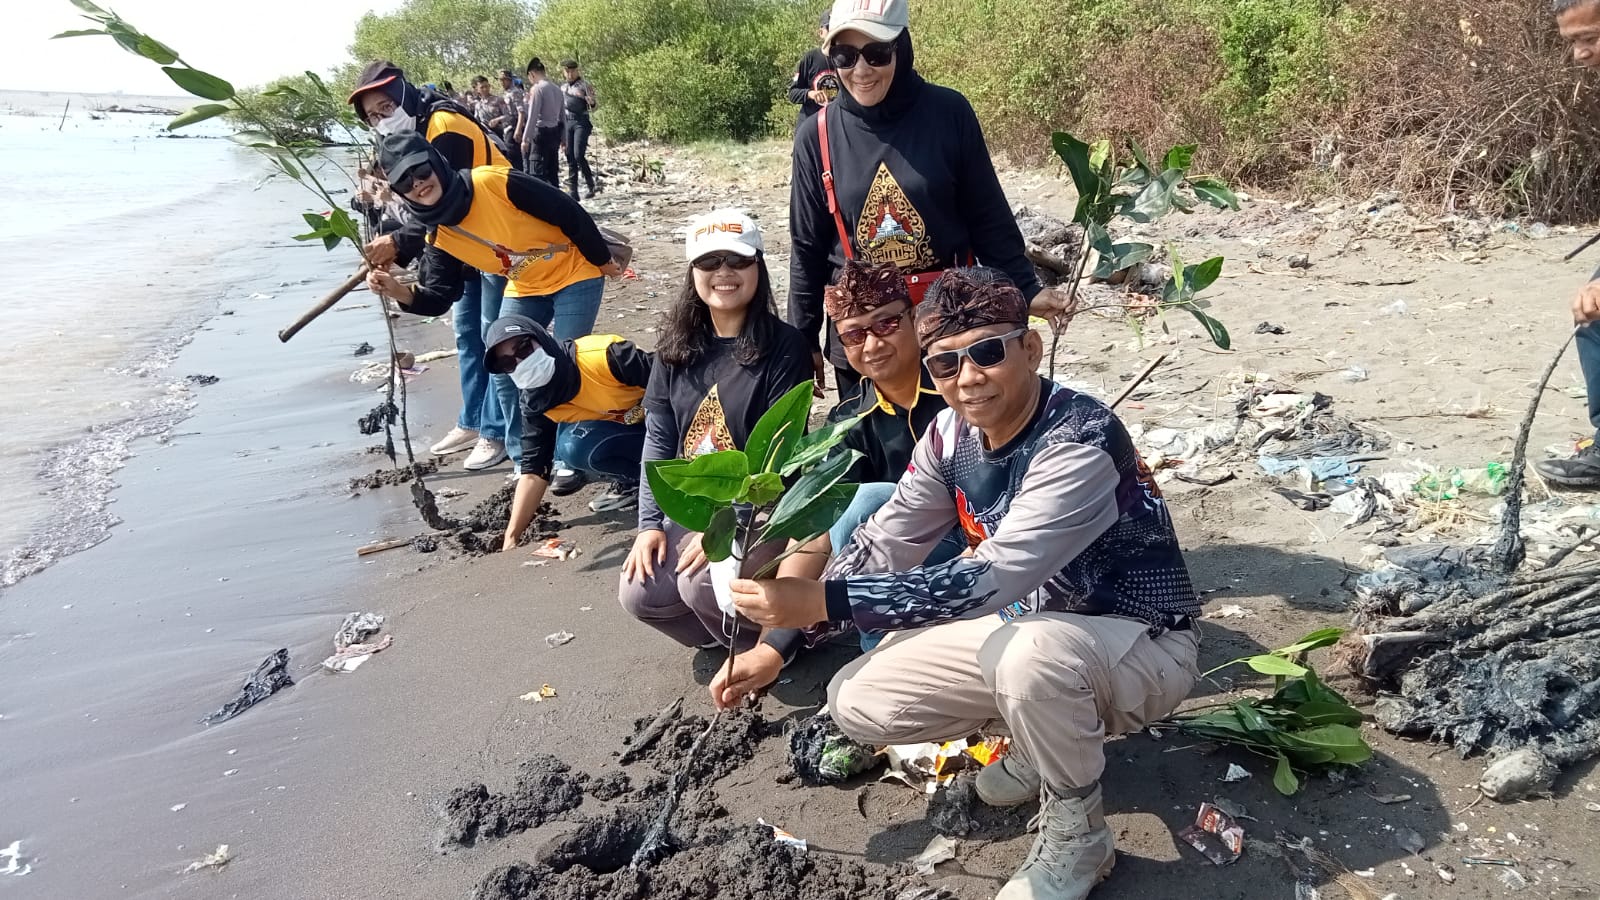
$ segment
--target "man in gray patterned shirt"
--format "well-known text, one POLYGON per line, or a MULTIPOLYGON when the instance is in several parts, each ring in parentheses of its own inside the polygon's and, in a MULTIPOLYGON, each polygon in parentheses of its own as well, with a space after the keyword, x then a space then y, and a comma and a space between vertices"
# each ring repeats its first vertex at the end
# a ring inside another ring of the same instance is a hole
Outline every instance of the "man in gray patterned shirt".
POLYGON ((980 267, 947 271, 914 313, 926 368, 949 406, 929 427, 891 498, 854 536, 818 581, 783 579, 732 583, 738 610, 766 629, 765 641, 785 629, 840 622, 887 636, 877 648, 841 669, 829 687, 830 713, 847 736, 874 745, 948 740, 985 730, 1007 730, 1013 738, 1012 753, 978 775, 977 793, 991 805, 1010 806, 1041 799, 1034 848, 996 900, 1082 900, 1115 862, 1113 838, 1103 816, 1100 786, 1106 736, 1136 731, 1175 710, 1197 679, 1198 638, 1191 621, 1200 611, 1164 500, 1121 422, 1100 402, 1039 377, 1043 340, 1027 326, 1027 301, 1000 271, 980 267), (923 562, 954 525, 968 535, 969 554, 932 566, 923 562))

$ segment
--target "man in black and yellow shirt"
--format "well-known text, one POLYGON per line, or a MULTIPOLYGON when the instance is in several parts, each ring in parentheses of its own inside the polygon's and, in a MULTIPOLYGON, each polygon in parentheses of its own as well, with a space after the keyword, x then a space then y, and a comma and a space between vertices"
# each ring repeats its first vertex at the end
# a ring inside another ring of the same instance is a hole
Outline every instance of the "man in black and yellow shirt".
POLYGON ((645 433, 642 402, 652 366, 653 356, 616 335, 592 335, 559 343, 546 330, 527 317, 514 315, 495 320, 487 334, 485 365, 490 372, 509 376, 519 389, 522 426, 517 486, 502 548, 512 550, 541 503, 550 483, 552 464, 557 455, 574 470, 614 478, 611 488, 589 504, 594 511, 626 508, 637 503, 637 477, 645 433), (557 423, 573 423, 558 430, 557 423))

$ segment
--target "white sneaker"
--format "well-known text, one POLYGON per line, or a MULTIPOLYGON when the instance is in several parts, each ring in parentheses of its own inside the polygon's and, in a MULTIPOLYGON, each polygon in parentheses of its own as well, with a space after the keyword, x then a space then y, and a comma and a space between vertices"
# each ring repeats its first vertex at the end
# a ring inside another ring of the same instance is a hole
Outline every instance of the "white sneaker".
POLYGON ((507 454, 503 443, 492 439, 480 437, 463 463, 463 468, 470 471, 476 471, 490 468, 507 459, 507 454))
POLYGON ((437 455, 444 455, 468 449, 479 439, 479 435, 476 431, 456 426, 439 441, 429 448, 430 453, 437 455))

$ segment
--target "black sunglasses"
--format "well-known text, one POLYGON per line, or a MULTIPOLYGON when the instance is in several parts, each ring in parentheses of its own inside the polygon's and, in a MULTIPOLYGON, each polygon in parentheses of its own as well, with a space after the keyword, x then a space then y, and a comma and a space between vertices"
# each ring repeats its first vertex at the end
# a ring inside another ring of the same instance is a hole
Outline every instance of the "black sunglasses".
POLYGON ((887 66, 895 59, 895 45, 891 42, 872 42, 859 48, 846 44, 836 44, 829 49, 828 56, 831 65, 837 70, 847 70, 853 68, 859 60, 864 60, 870 67, 879 68, 887 66))
POLYGON ((1007 355, 1007 346, 1010 341, 1027 333, 1028 329, 1020 328, 1006 334, 980 340, 965 348, 937 353, 926 357, 924 363, 930 375, 936 379, 943 380, 953 378, 959 373, 963 357, 968 359, 981 370, 991 368, 1003 362, 1007 355))
POLYGON ((731 269, 742 270, 754 265, 757 260, 757 256, 745 256, 732 252, 725 253, 712 253, 696 258, 692 263, 693 267, 705 272, 714 272, 725 265, 731 269))
POLYGON ((530 336, 523 336, 496 346, 490 356, 489 363, 487 367, 491 374, 503 375, 511 373, 521 361, 533 353, 534 345, 534 339, 530 336), (512 351, 508 354, 499 352, 501 347, 510 346, 512 351))
POLYGON ((843 331, 839 335, 841 342, 848 347, 860 346, 864 344, 869 334, 881 338, 885 338, 899 331, 901 326, 910 310, 906 309, 892 316, 877 320, 866 326, 843 331))
POLYGON ((415 188, 418 183, 434 173, 431 165, 418 165, 403 173, 397 178, 391 182, 391 186, 395 192, 401 195, 409 194, 415 188))

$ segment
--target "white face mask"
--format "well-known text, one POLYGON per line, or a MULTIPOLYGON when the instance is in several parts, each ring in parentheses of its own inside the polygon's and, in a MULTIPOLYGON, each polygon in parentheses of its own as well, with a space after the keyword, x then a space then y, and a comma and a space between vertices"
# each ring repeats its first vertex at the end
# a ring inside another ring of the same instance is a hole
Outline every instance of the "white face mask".
POLYGON ((384 136, 415 131, 416 125, 415 118, 405 111, 403 107, 397 105, 391 113, 373 126, 375 131, 384 136))
POLYGON ((509 376, 515 385, 522 390, 534 390, 545 386, 552 380, 556 361, 541 348, 536 348, 530 356, 520 362, 509 376))

